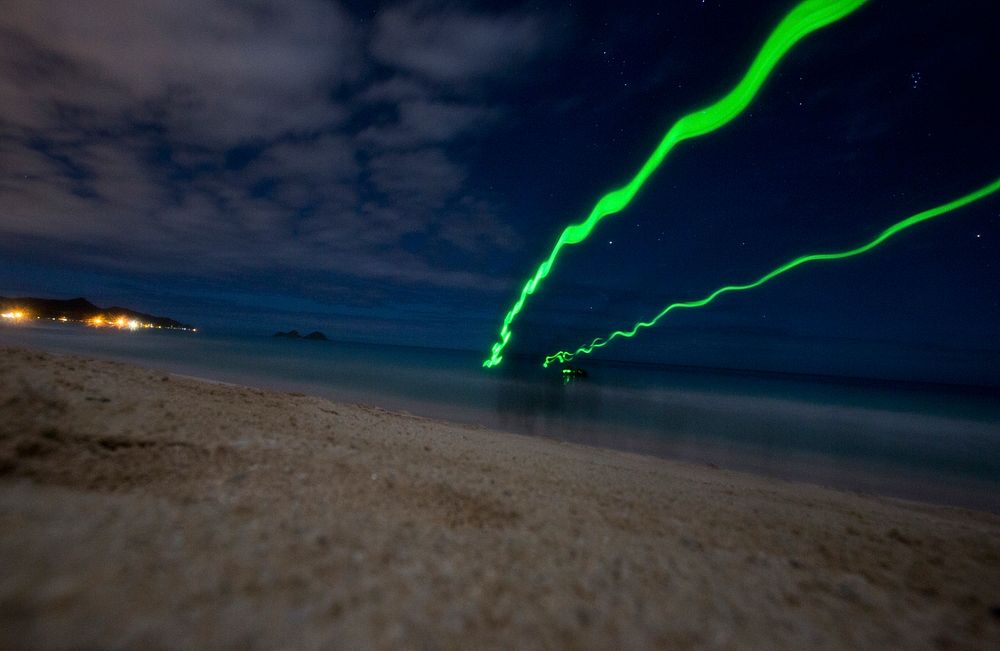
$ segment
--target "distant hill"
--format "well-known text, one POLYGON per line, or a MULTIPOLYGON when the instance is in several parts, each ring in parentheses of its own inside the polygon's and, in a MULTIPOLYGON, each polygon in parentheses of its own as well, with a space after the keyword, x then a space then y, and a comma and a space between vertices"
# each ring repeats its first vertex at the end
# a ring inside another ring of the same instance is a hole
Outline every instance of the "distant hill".
POLYGON ((330 341, 322 332, 315 331, 303 336, 296 330, 291 330, 287 332, 276 332, 273 337, 283 338, 312 340, 323 341, 330 341))
POLYGON ((17 298, 0 297, 0 310, 24 309, 33 317, 52 319, 65 318, 72 321, 86 321, 98 316, 110 322, 121 317, 157 327, 194 330, 194 327, 167 317, 151 315, 127 308, 115 306, 102 308, 81 297, 65 300, 27 297, 17 298))

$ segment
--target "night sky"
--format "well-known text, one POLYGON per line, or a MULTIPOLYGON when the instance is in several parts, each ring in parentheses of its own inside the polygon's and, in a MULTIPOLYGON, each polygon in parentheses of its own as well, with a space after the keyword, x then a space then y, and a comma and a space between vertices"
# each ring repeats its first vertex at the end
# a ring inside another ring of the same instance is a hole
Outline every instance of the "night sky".
MULTIPOLYGON (((0 13, 0 295, 75 296, 167 315, 218 333, 320 328, 335 339, 487 350, 521 286, 567 224, 583 219, 601 195, 629 180, 676 118, 717 100, 737 82, 768 33, 794 1, 381 3, 315 0, 233 2, 225 0, 4 0, 0 13)), ((669 302, 699 298, 720 285, 754 279, 792 256, 860 245, 892 222, 983 186, 1000 174, 998 5, 994 2, 875 0, 851 16, 808 37, 784 59, 747 112, 714 134, 680 144, 627 210, 606 220, 587 243, 569 249, 516 323, 512 353, 555 352, 653 314, 669 302)), ((918 227, 861 259, 803 267, 757 291, 724 297, 709 308, 671 316, 661 327, 601 351, 601 358, 731 367, 987 382, 1000 381, 1000 200, 994 198, 918 227)))

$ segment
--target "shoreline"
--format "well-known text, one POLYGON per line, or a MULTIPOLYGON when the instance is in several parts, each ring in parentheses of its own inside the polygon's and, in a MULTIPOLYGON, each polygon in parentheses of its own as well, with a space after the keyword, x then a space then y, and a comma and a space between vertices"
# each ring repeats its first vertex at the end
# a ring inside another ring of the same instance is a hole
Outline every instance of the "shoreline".
POLYGON ((1000 517, 986 512, 857 494, 679 461, 451 423, 313 397, 186 378, 116 362, 8 348, 0 351, 0 595, 0 647, 325 648, 332 646, 503 646, 789 648, 818 647, 995 648, 1000 642, 1000 517))
MULTIPOLYGON (((742 450, 738 444, 727 441, 700 442, 692 446, 693 451, 685 455, 682 444, 675 445, 673 451, 666 451, 662 445, 655 447, 642 437, 635 437, 630 445, 616 445, 585 437, 570 440, 547 434, 532 434, 493 427, 459 417, 451 418, 427 415, 401 408, 386 408, 371 402, 343 402, 308 391, 308 386, 298 387, 305 391, 283 391, 278 388, 256 386, 179 373, 168 372, 178 378, 250 390, 273 391, 301 397, 310 397, 381 412, 387 415, 426 421, 445 427, 455 427, 487 432, 502 436, 525 437, 596 450, 603 450, 715 470, 722 470, 752 477, 821 488, 863 497, 893 500, 911 504, 985 512, 1000 516, 1000 496, 970 498, 969 491, 959 487, 950 491, 945 482, 957 478, 928 472, 919 479, 908 477, 903 479, 878 477, 860 461, 837 460, 837 468, 831 468, 831 458, 806 452, 786 453, 780 459, 766 456, 750 446, 742 450), (723 459, 716 459, 707 453, 712 449, 722 450, 723 459), (793 470, 778 467, 790 463, 793 470), (930 486, 922 481, 934 481, 930 486)), ((975 493, 980 496, 987 495, 990 486, 982 481, 975 493)), ((964 486, 977 485, 976 479, 960 478, 964 486)), ((429 403, 415 403, 416 408, 429 403)))
MULTIPOLYGON (((840 455, 782 445, 776 451, 769 446, 732 439, 707 436, 656 437, 652 430, 621 424, 613 425, 580 421, 571 427, 559 426, 560 432, 536 431, 533 422, 519 422, 516 415, 505 417, 484 406, 456 405, 443 400, 421 399, 388 393, 379 400, 368 391, 333 388, 314 382, 241 373, 221 373, 222 379, 205 375, 209 371, 184 362, 141 360, 114 353, 82 353, 71 348, 50 348, 0 341, 0 350, 6 346, 48 354, 112 361, 215 384, 312 396, 344 404, 365 405, 454 425, 463 426, 625 452, 697 465, 721 468, 779 480, 811 484, 839 491, 931 504, 1000 513, 1000 477, 994 479, 938 468, 893 463, 879 457, 840 455)), ((801 399, 684 390, 678 399, 712 405, 754 417, 766 412, 789 413, 827 404, 801 399)), ((875 407, 848 407, 843 413, 862 423, 910 417, 911 413, 875 407)), ((965 424, 957 420, 936 427, 941 431, 965 424)), ((794 431, 794 422, 779 431, 794 431)))

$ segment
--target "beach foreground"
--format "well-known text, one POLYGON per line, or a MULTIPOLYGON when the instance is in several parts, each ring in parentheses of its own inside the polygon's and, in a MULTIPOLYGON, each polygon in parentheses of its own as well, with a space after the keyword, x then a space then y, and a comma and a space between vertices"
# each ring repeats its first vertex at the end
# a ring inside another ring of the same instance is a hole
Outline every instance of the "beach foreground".
POLYGON ((1000 518, 991 514, 856 495, 706 467, 472 428, 305 396, 205 382, 116 363, 0 348, 0 648, 280 648, 386 647, 939 648, 1000 648, 1000 518))

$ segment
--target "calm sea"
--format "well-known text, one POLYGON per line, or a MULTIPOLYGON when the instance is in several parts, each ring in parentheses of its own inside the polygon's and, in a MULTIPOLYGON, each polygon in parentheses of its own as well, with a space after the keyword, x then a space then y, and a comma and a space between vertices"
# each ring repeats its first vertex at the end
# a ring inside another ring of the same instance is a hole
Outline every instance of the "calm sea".
POLYGON ((72 324, 36 324, 0 327, 0 344, 119 360, 168 371, 227 382, 313 394, 345 402, 357 402, 502 430, 685 460, 858 491, 1000 511, 1000 393, 999 389, 723 371, 586 361, 587 379, 565 382, 557 369, 542 369, 536 360, 509 360, 497 370, 481 369, 481 355, 472 352, 163 331, 124 332, 92 329, 72 324))

